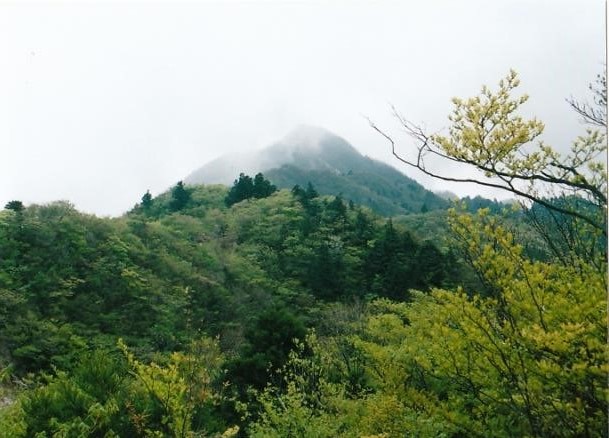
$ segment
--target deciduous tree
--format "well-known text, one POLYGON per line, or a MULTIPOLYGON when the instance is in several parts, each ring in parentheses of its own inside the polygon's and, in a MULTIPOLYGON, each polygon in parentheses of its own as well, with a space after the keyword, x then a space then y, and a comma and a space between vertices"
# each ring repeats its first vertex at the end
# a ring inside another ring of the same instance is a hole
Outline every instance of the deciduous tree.
POLYGON ((520 107, 528 100, 528 95, 512 96, 520 82, 515 71, 511 71, 500 83, 496 92, 484 86, 480 95, 467 99, 453 98, 454 109, 449 118, 451 123, 447 135, 431 134, 411 122, 394 109, 394 113, 400 124, 415 142, 413 153, 403 153, 398 151, 395 139, 371 122, 371 126, 391 144, 393 155, 401 162, 433 177, 452 182, 467 182, 507 191, 522 198, 539 204, 552 211, 572 216, 584 222, 606 236, 607 183, 606 160, 606 133, 604 129, 591 129, 574 141, 569 154, 563 155, 539 139, 544 129, 544 124, 536 118, 526 118, 519 114, 520 107), (551 202, 550 198, 570 195, 584 199, 597 208, 583 212, 571 205, 551 202), (478 176, 462 177, 448 175, 442 171, 443 164, 458 164, 475 171, 478 176))

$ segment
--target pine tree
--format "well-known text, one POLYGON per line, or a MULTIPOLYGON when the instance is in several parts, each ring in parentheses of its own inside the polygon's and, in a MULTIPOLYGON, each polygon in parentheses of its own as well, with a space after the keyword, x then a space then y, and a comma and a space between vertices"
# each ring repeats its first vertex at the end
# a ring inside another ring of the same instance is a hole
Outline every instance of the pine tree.
POLYGON ((147 192, 142 196, 141 201, 141 205, 144 211, 149 211, 152 205, 153 201, 152 195, 150 193, 148 189, 147 192))
POLYGON ((187 205, 190 200, 191 196, 191 191, 185 188, 183 182, 179 181, 173 189, 171 194, 172 198, 169 205, 171 211, 179 211, 183 209, 187 205))
POLYGON ((12 200, 7 203, 4 208, 10 210, 12 210, 18 213, 22 212, 25 208, 22 202, 18 200, 12 200))
MULTIPOLYGON (((249 176, 241 173, 238 180, 235 180, 234 183, 225 199, 225 204, 230 207, 231 206, 246 199, 255 198, 265 198, 269 196, 277 190, 276 186, 272 184, 269 180, 265 179, 263 173, 258 173, 253 179, 249 176)), ((293 191, 296 195, 296 186, 293 191)))
POLYGON ((277 190, 276 186, 273 185, 269 180, 265 179, 263 173, 259 173, 254 177, 253 186, 253 196, 256 198, 265 198, 269 196, 277 190))
POLYGON ((254 191, 253 181, 251 177, 241 172, 238 179, 234 181, 234 183, 230 190, 225 199, 225 204, 229 207, 237 203, 250 198, 253 196, 253 189, 254 191))

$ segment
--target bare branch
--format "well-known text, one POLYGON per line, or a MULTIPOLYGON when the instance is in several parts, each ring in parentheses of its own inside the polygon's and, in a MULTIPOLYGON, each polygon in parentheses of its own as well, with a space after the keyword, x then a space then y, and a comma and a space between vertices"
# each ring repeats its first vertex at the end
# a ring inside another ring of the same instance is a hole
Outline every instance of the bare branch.
POLYGON ((606 72, 598 75, 595 84, 590 84, 588 89, 592 92, 593 96, 594 105, 584 102, 579 101, 572 97, 566 100, 574 111, 582 117, 584 122, 593 125, 603 127, 607 127, 607 95, 606 72))

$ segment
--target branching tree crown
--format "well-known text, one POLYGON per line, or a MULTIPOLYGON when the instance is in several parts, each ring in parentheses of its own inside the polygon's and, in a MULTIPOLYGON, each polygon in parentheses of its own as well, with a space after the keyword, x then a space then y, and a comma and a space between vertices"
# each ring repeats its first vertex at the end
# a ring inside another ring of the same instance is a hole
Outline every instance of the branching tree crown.
POLYGON ((371 122, 372 127, 391 143, 393 155, 400 161, 419 170, 432 177, 455 182, 466 182, 505 190, 556 212, 576 217, 606 235, 607 175, 603 158, 606 153, 606 130, 591 129, 574 141, 569 154, 563 155, 539 139, 544 129, 543 123, 535 118, 527 119, 518 114, 520 107, 528 100, 528 96, 513 97, 513 91, 521 84, 515 71, 511 71, 499 84, 498 90, 494 91, 484 86, 479 96, 467 99, 453 98, 454 109, 449 118, 452 124, 447 135, 428 134, 420 127, 407 120, 394 109, 394 114, 408 134, 416 140, 416 153, 413 159, 398 153, 394 139, 371 122), (449 176, 441 172, 442 163, 457 163, 477 170, 480 176, 465 178, 449 176), (574 196, 587 201, 597 207, 587 212, 562 203, 550 202, 552 197, 574 196), (430 158, 434 157, 432 166, 430 158))

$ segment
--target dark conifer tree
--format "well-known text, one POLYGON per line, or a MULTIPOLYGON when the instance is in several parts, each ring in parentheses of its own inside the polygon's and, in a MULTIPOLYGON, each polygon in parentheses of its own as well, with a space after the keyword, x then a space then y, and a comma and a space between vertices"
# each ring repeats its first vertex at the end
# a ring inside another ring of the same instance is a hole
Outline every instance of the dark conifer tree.
POLYGON ((241 349, 241 355, 227 364, 227 371, 231 381, 237 384, 237 388, 244 392, 247 386, 251 385, 255 388, 261 389, 267 384, 270 374, 284 365, 288 358, 289 353, 294 347, 295 339, 304 339, 306 332, 303 322, 295 315, 286 308, 278 307, 272 307, 259 315, 245 332, 245 342, 241 349))
POLYGON ((407 290, 416 286, 418 273, 414 265, 418 246, 409 232, 401 232, 394 227, 391 219, 389 219, 380 235, 368 253, 366 265, 368 269, 368 287, 375 294, 399 300, 406 300, 408 297, 407 290))
POLYGON ((147 192, 142 196, 141 201, 141 205, 144 211, 149 211, 152 205, 153 201, 152 195, 150 193, 148 189, 147 192))
POLYGON ((235 180, 234 183, 225 199, 225 204, 230 207, 231 206, 246 199, 255 198, 265 198, 277 191, 276 186, 272 184, 269 180, 265 179, 263 173, 258 173, 253 179, 249 176, 241 173, 238 180, 235 180))
POLYGON ((18 213, 22 212, 25 208, 22 202, 18 200, 12 200, 7 203, 4 208, 10 210, 12 210, 18 213))
POLYGON ((333 221, 341 220, 345 221, 347 213, 347 208, 344 203, 341 194, 338 194, 328 205, 328 210, 332 213, 333 217, 333 221))
POLYGON ((182 181, 179 181, 176 185, 172 190, 171 195, 172 197, 169 206, 171 211, 175 211, 174 212, 182 210, 187 205, 190 200, 191 194, 190 190, 186 189, 182 181))
POLYGON ((436 246, 431 241, 426 241, 418 248, 416 258, 416 271, 418 274, 416 277, 417 282, 416 287, 420 289, 425 289, 434 286, 441 286, 447 278, 447 272, 450 268, 446 263, 446 258, 436 246))
POLYGON ((263 173, 259 173, 254 177, 252 193, 255 198, 265 198, 269 196, 274 193, 277 189, 269 180, 265 179, 263 173))
POLYGON ((229 207, 237 203, 250 198, 253 196, 254 188, 253 179, 249 176, 242 173, 239 176, 238 180, 235 180, 234 183, 225 199, 225 204, 229 207))
POLYGON ((357 212, 353 226, 354 238, 354 243, 358 245, 364 245, 370 240, 372 240, 374 231, 374 226, 370 218, 360 209, 357 212))

